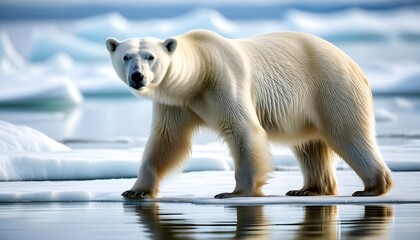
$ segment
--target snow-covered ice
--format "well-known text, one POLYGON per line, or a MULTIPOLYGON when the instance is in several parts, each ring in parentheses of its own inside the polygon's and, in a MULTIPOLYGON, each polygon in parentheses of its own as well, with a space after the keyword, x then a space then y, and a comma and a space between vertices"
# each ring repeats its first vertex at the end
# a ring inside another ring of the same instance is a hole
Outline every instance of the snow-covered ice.
MULTIPOLYGON (((190 172, 168 178, 162 183, 158 201, 163 202, 168 202, 204 204, 278 204, 286 203, 291 204, 350 204, 395 203, 420 203, 420 198, 418 194, 419 186, 413 179, 419 179, 420 172, 403 173, 393 172, 394 186, 386 196, 372 197, 351 197, 352 193, 363 188, 361 181, 352 171, 339 171, 337 174, 340 192, 338 196, 300 197, 288 197, 284 195, 288 190, 301 188, 302 182, 302 176, 298 171, 284 172, 275 172, 263 189, 267 197, 255 198, 213 199, 215 194, 232 191, 235 184, 233 171, 204 171, 202 172, 190 172)), ((124 200, 121 193, 131 187, 136 179, 111 179, 107 180, 73 181, 46 181, 24 182, 1 182, 2 190, 0 194, 0 203, 11 202, 57 202, 80 201, 122 201, 133 202, 137 201, 124 200)))
MULTIPOLYGON (((126 149, 80 149, 72 150, 66 146, 57 142, 38 131, 26 126, 17 126, 0 120, 0 131, 2 134, 0 138, 0 181, 45 180, 65 180, 98 179, 119 178, 136 177, 142 154, 144 148, 126 149)), ((230 158, 227 150, 211 144, 207 145, 199 145, 195 146, 195 150, 192 154, 191 159, 184 167, 185 171, 224 170, 231 170, 232 166, 230 158)))

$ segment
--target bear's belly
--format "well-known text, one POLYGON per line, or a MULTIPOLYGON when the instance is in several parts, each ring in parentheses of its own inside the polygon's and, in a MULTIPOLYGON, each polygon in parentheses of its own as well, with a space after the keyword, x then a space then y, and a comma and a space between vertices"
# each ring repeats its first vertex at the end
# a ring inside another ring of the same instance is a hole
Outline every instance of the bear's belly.
POLYGON ((295 120, 294 122, 289 121, 287 122, 280 120, 282 119, 278 119, 273 125, 273 122, 269 123, 265 122, 264 121, 260 122, 262 126, 265 130, 269 139, 276 142, 288 144, 298 144, 313 139, 319 139, 319 135, 314 127, 309 123, 303 123, 295 120))

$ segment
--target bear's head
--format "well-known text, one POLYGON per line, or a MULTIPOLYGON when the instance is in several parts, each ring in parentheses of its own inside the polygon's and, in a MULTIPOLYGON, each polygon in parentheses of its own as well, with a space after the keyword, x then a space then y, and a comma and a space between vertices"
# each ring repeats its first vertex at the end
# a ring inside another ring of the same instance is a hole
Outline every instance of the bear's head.
POLYGON ((117 74, 122 81, 130 87, 135 94, 146 94, 151 91, 161 83, 166 74, 170 64, 172 55, 177 47, 177 41, 173 37, 163 41, 153 38, 134 38, 123 41, 119 41, 114 38, 108 38, 106 41, 106 46, 110 54, 113 66, 117 74))

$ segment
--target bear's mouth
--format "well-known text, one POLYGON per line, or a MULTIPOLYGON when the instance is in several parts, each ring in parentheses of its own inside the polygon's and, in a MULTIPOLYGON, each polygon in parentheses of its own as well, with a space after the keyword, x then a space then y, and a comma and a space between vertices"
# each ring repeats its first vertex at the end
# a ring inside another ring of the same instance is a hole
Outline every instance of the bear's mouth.
POLYGON ((144 88, 145 85, 144 85, 143 81, 139 82, 134 82, 131 80, 129 80, 129 86, 134 89, 137 90, 142 89, 140 88, 144 88))

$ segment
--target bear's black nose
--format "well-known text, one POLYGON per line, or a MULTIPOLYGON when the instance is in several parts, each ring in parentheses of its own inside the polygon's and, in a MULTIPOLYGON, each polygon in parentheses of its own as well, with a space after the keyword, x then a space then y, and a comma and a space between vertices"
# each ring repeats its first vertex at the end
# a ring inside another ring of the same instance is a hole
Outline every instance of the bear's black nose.
POLYGON ((137 89, 141 89, 139 88, 144 87, 143 78, 144 80, 144 76, 140 71, 136 71, 132 73, 129 78, 129 86, 137 90, 137 89))

